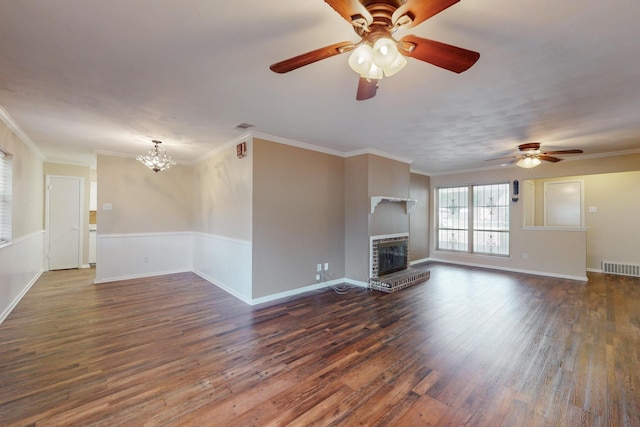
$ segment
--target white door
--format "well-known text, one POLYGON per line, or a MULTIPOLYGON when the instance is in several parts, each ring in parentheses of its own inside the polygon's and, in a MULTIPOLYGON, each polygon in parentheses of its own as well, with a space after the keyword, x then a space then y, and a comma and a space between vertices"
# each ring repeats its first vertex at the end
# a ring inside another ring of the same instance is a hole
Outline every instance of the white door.
POLYGON ((79 268, 81 264, 82 210, 82 197, 83 177, 74 177, 51 176, 47 175, 47 226, 49 238, 49 270, 79 268))
POLYGON ((563 181, 561 182, 545 182, 544 187, 544 191, 545 203, 544 207, 545 215, 545 226, 577 227, 581 227, 583 223, 582 216, 582 181, 563 181))

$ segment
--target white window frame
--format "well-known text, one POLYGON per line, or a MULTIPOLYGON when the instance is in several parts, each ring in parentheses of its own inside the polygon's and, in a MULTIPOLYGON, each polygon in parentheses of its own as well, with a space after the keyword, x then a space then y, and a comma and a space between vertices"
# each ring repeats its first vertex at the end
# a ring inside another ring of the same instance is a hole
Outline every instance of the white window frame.
POLYGON ((500 183, 486 184, 464 185, 448 187, 440 187, 436 188, 435 197, 436 214, 435 231, 435 236, 436 250, 443 251, 473 254, 486 256, 499 257, 510 257, 510 182, 500 182, 500 183), (505 229, 495 228, 497 229, 476 227, 474 218, 476 209, 474 197, 474 189, 478 187, 490 187, 492 186, 507 186, 506 190, 505 201, 495 207, 506 209, 503 220, 507 224, 505 229), (466 205, 462 205, 462 209, 466 209, 466 218, 457 224, 466 222, 466 227, 442 227, 443 221, 441 217, 443 210, 452 209, 448 206, 440 207, 441 196, 441 192, 446 191, 450 192, 453 190, 464 190, 467 194, 466 205), (499 253, 490 251, 485 251, 474 249, 476 232, 488 232, 497 233, 507 242, 501 246, 506 248, 506 253, 499 253), (454 245, 442 245, 441 231, 451 231, 456 236, 462 236, 466 233, 466 244, 461 249, 460 244, 454 245))

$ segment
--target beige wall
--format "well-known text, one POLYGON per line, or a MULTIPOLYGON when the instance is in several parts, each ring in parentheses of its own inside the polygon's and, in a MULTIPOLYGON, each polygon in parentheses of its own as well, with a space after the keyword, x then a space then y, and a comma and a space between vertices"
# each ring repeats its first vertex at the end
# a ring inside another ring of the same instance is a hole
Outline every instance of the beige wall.
POLYGON ((200 163, 194 167, 194 195, 195 207, 194 230, 201 232, 250 241, 252 237, 253 172, 253 144, 248 141, 247 156, 241 159, 237 158, 235 146, 227 149, 200 163))
POLYGON ((193 166, 179 164, 165 171, 155 173, 134 159, 130 158, 98 155, 97 160, 98 205, 97 220, 98 234, 193 231, 193 166), (112 203, 112 210, 103 210, 103 203, 112 203))
POLYGON ((410 191, 409 198, 417 201, 409 213, 410 251, 410 257, 412 261, 425 259, 429 257, 429 207, 430 203, 429 196, 430 177, 412 173, 410 177, 410 191))
MULTIPOLYGON (((544 238, 549 234, 539 233, 543 238, 531 239, 529 230, 523 229, 523 203, 521 198, 519 202, 511 203, 510 222, 511 259, 456 254, 443 251, 435 251, 435 232, 431 237, 431 257, 452 262, 472 263, 482 265, 521 270, 547 272, 550 264, 559 265, 572 263, 574 254, 567 253, 563 246, 556 245, 554 241, 544 238), (537 245, 543 245, 540 249, 537 245)), ((638 170, 640 163, 640 154, 584 160, 573 160, 555 164, 546 163, 533 169, 522 169, 516 167, 458 174, 431 176, 431 197, 434 197, 435 188, 448 186, 508 182, 515 180, 537 179, 564 176, 573 176, 614 172, 638 170)), ((435 223, 435 206, 431 206, 431 213, 435 223)))
POLYGON ((254 138, 253 151, 253 298, 258 298, 272 294, 289 291, 302 286, 315 284, 316 268, 317 263, 330 262, 329 272, 336 278, 344 278, 344 221, 345 203, 344 180, 344 159, 330 155, 266 141, 254 138))
POLYGON ((600 270, 602 261, 610 261, 624 263, 640 264, 640 238, 634 238, 630 236, 640 236, 640 221, 636 221, 640 210, 640 171, 603 174, 585 175, 533 180, 536 186, 535 208, 536 212, 536 225, 543 225, 544 199, 543 191, 544 183, 561 180, 582 180, 584 187, 584 216, 587 229, 587 268, 600 270), (597 208, 597 212, 588 212, 589 206, 597 208))
MULTIPOLYGON (((43 181, 46 185, 46 175, 51 175, 75 177, 83 178, 83 227, 82 233, 83 239, 83 257, 82 265, 89 265, 89 213, 90 191, 90 168, 85 166, 81 166, 61 164, 45 162, 43 169, 44 176, 43 181)), ((46 194, 43 195, 46 201, 46 194)))
POLYGON ((43 197, 43 160, 16 136, 14 132, 0 119, 0 149, 12 155, 13 169, 12 192, 12 205, 13 209, 12 222, 12 238, 16 239, 34 232, 43 230, 43 212, 44 208, 43 197))

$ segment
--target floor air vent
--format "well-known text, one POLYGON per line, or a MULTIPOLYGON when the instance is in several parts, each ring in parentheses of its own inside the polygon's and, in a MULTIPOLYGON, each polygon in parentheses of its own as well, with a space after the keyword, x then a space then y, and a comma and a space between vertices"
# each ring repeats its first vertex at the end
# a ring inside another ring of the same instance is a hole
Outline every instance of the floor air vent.
POLYGON ((640 277, 640 265, 624 264, 618 263, 608 262, 602 261, 602 269, 603 273, 609 274, 613 274, 629 276, 640 277))

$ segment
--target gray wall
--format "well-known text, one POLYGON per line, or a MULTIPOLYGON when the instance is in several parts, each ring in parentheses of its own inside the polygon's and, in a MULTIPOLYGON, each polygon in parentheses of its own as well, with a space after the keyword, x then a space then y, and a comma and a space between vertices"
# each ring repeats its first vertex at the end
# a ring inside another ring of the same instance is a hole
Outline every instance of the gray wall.
POLYGON ((328 262, 330 266, 329 272, 336 278, 344 278, 345 268, 344 236, 345 232, 345 174, 344 159, 335 156, 262 140, 254 138, 253 204, 253 299, 315 284, 316 264, 328 262))
POLYGON ((346 278, 364 282, 368 281, 369 259, 369 222, 370 202, 368 191, 369 174, 368 169, 368 155, 361 155, 348 158, 345 161, 345 234, 344 238, 345 246, 346 278))
POLYGON ((345 222, 346 226, 345 243, 347 278, 363 282, 369 279, 370 236, 409 232, 409 217, 404 203, 386 202, 382 201, 371 215, 370 196, 383 196, 399 198, 409 198, 410 166, 406 163, 370 154, 366 154, 346 159, 346 178, 345 182, 346 196, 345 222))
POLYGON ((411 261, 420 260, 428 258, 430 254, 429 247, 429 212, 430 194, 429 190, 430 180, 428 176, 412 173, 410 177, 410 194, 409 198, 416 200, 416 203, 409 212, 410 246, 410 255, 411 261))

